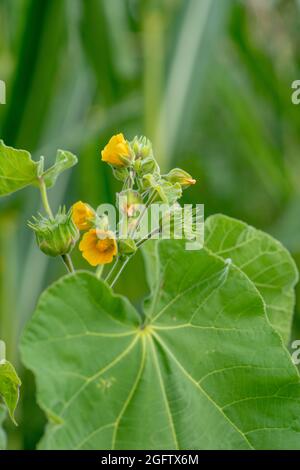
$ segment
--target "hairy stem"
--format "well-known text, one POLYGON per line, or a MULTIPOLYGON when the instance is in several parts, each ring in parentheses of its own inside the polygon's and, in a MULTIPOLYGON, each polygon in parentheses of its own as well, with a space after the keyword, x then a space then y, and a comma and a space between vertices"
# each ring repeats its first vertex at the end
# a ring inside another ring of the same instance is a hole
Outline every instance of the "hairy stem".
POLYGON ((48 198, 46 185, 44 180, 45 179, 41 178, 39 180, 39 185, 42 201, 45 211, 51 220, 55 219, 54 218, 52 210, 50 206, 48 198))

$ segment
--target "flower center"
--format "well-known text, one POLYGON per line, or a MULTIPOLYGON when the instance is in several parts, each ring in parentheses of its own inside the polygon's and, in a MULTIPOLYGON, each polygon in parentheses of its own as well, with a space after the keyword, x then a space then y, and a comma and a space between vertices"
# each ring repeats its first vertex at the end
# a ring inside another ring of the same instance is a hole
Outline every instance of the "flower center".
POLYGON ((108 238, 104 238, 106 239, 102 239, 97 242, 97 248, 99 251, 100 252, 105 252, 111 250, 113 246, 113 240, 112 240, 108 238))

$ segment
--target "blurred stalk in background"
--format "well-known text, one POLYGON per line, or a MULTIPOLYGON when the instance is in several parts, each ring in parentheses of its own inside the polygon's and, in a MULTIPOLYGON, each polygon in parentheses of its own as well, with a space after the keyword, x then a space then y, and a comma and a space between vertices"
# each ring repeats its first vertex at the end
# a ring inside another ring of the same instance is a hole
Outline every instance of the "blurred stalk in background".
MULTIPOLYGON (((123 131, 129 140, 136 134, 145 134, 152 140, 157 157, 163 170, 176 165, 185 167, 199 182, 185 197, 185 203, 205 203, 206 214, 221 212, 240 218, 278 236, 291 250, 300 266, 300 158, 300 108, 291 104, 291 82, 300 78, 300 2, 292 0, 0 0, 0 76, 7 84, 7 105, 0 105, 0 136, 6 144, 27 149, 37 158, 42 154, 51 165, 57 148, 69 149, 79 156, 79 164, 69 177, 62 177, 54 193, 49 192, 51 203, 55 210, 62 201, 69 205, 80 199, 96 206, 103 202, 113 202, 117 188, 107 166, 100 163, 100 151, 112 134, 123 131)), ((8 355, 23 376, 22 399, 18 412, 19 428, 8 427, 10 447, 33 448, 43 431, 44 419, 35 402, 34 382, 19 362, 18 339, 23 327, 33 310, 41 290, 65 272, 58 260, 49 262, 36 248, 32 234, 26 227, 26 220, 40 208, 37 190, 29 191, 0 201, 0 337, 6 341, 8 355)), ((127 268, 117 287, 139 306, 146 291, 142 260, 137 256, 127 268)), ((294 336, 300 337, 299 304, 295 318, 294 336)), ((77 251, 73 260, 78 267, 88 268, 77 251)))

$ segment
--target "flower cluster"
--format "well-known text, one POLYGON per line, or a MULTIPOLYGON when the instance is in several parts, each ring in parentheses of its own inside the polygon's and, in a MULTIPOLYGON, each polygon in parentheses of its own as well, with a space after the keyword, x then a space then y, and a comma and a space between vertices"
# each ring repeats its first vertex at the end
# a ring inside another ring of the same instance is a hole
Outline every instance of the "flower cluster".
POLYGON ((151 142, 145 137, 136 137, 131 141, 127 141, 122 133, 112 137, 101 153, 102 161, 110 165, 114 175, 123 185, 122 189, 117 195, 116 204, 119 210, 120 218, 117 229, 110 226, 109 218, 105 215, 101 215, 88 204, 81 201, 76 202, 68 213, 61 211, 49 220, 44 218, 36 219, 30 225, 35 232, 40 249, 45 253, 52 256, 67 255, 78 240, 80 232, 84 232, 79 245, 83 258, 92 266, 97 266, 101 267, 112 262, 114 258, 125 261, 129 259, 143 242, 150 238, 151 233, 139 234, 139 229, 143 218, 147 217, 147 211, 153 203, 161 203, 166 207, 160 216, 159 222, 156 228, 156 235, 161 229, 161 223, 166 217, 170 218, 173 229, 177 225, 174 221, 180 207, 177 201, 181 198, 183 190, 196 183, 195 179, 185 171, 176 167, 166 174, 161 174, 160 168, 154 156, 151 142))
POLYGON ((139 208, 143 203, 147 207, 154 202, 163 202, 172 206, 182 196, 182 190, 197 182, 186 171, 176 168, 165 175, 161 175, 159 166, 154 157, 151 142, 144 137, 136 137, 129 143, 121 133, 112 137, 101 153, 103 161, 111 166, 115 176, 123 182, 123 189, 117 196, 117 204, 123 216, 121 225, 126 227, 129 237, 124 239, 103 226, 96 213, 89 205, 80 201, 73 205, 73 220, 79 230, 88 230, 84 235, 79 246, 84 258, 93 266, 110 263, 117 254, 123 256, 130 255, 136 251, 136 240, 135 233, 140 221, 140 213, 139 208))

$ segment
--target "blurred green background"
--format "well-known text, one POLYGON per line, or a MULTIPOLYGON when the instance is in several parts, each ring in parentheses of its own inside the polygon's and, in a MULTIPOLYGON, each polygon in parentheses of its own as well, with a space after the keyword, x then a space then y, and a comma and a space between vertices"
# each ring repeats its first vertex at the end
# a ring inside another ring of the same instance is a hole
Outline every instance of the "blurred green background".
MULTIPOLYGON (((291 83, 300 77, 300 1, 294 0, 0 0, 0 79, 5 80, 7 88, 7 105, 0 105, 0 136, 6 144, 31 151, 35 159, 44 154, 49 166, 53 162, 57 148, 69 149, 79 156, 79 163, 69 174, 64 174, 49 195, 54 209, 63 202, 69 205, 80 199, 95 206, 104 202, 113 202, 118 185, 112 178, 109 166, 100 163, 100 151, 112 134, 123 132, 129 140, 137 134, 145 134, 152 140, 157 158, 163 169, 181 165, 197 179, 199 183, 184 194, 184 202, 204 203, 206 215, 221 212, 241 219, 276 236, 289 248, 300 267, 300 107, 291 103, 291 83)), ((36 247, 33 235, 25 223, 40 207, 38 190, 30 189, 0 200, 0 338, 6 341, 8 359, 14 363, 23 381, 17 416, 19 427, 6 423, 10 448, 23 449, 34 448, 43 431, 45 420, 35 401, 35 386, 31 374, 23 369, 18 352, 19 334, 32 313, 38 297, 44 287, 65 273, 60 260, 48 260, 36 247)), ((147 291, 141 258, 137 256, 126 269, 116 288, 138 305, 147 291)), ((293 337, 300 338, 300 289, 294 324, 293 337)), ((76 267, 88 268, 76 251, 73 256, 76 267)))

